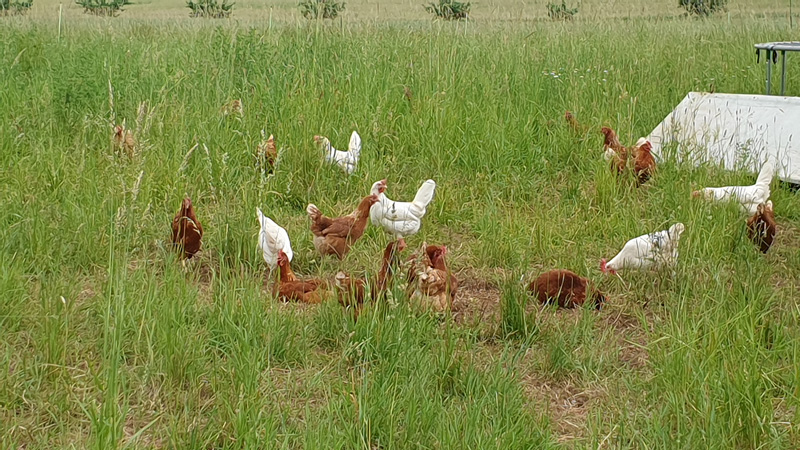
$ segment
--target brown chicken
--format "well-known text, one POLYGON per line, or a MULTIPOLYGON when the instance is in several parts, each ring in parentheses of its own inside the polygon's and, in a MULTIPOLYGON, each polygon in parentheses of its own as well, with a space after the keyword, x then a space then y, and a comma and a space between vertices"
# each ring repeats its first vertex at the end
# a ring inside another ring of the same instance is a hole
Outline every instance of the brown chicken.
POLYGON ((351 246, 363 235, 369 216, 370 207, 378 201, 378 195, 371 195, 363 198, 354 212, 349 215, 336 218, 325 217, 316 206, 312 204, 307 205, 307 212, 311 220, 311 230, 314 235, 314 244, 319 253, 323 255, 335 255, 341 260, 349 251, 351 246))
POLYGON ((126 129, 124 125, 116 125, 114 128, 114 133, 113 140, 116 148, 123 151, 129 157, 133 156, 135 152, 136 144, 133 133, 130 129, 126 129))
POLYGON ((578 122, 573 113, 566 111, 564 117, 567 122, 574 131, 578 134, 584 135, 587 131, 587 128, 578 122))
MULTIPOLYGON (((259 143, 256 154, 257 164, 260 171, 267 172, 269 171, 274 167, 278 154, 274 138, 275 137, 271 134, 268 138, 259 143)), ((262 132, 262 138, 264 133, 262 132)))
POLYGON ((243 104, 241 99, 236 99, 229 102, 222 106, 221 111, 224 116, 234 115, 243 116, 243 104))
POLYGON ((652 150, 652 144, 644 138, 641 138, 637 143, 633 150, 634 162, 634 170, 636 177, 637 187, 649 180, 654 173, 656 168, 656 162, 651 152, 652 150))
POLYGON ((625 149, 621 144, 615 131, 609 127, 605 126, 601 128, 601 132, 604 136, 604 150, 611 149, 617 152, 625 150, 625 149))
POLYGON ((632 169, 635 175, 637 187, 649 180, 655 171, 656 163, 652 153, 652 145, 646 138, 640 138, 634 146, 629 148, 622 146, 617 135, 614 130, 609 127, 602 127, 601 131, 604 136, 604 150, 606 160, 610 161, 612 169, 619 174, 623 173, 628 169, 632 169))
POLYGON ((759 248, 762 253, 767 253, 773 243, 777 230, 776 221, 775 223, 772 201, 768 201, 757 206, 757 212, 747 220, 748 236, 759 248))
POLYGON ((595 289, 590 281, 568 270, 552 270, 541 275, 529 285, 529 291, 537 296, 538 300, 544 304, 548 304, 554 300, 556 300, 559 306, 565 308, 570 308, 583 305, 586 300, 588 295, 590 301, 594 304, 595 308, 599 310, 606 300, 604 295, 595 289))
POLYGON ((458 289, 458 282, 456 278, 449 270, 446 263, 447 246, 428 246, 423 244, 425 255, 421 257, 411 266, 408 276, 410 297, 422 299, 438 313, 452 308, 458 289))
POLYGON ((292 270, 290 260, 286 254, 281 249, 278 254, 279 279, 273 287, 273 295, 284 301, 297 301, 312 304, 317 304, 322 302, 324 292, 328 286, 324 280, 318 279, 310 279, 302 280, 298 279, 292 270))
MULTIPOLYGON (((381 269, 371 284, 371 297, 373 301, 377 301, 380 296, 386 297, 386 291, 391 283, 394 274, 397 270, 400 264, 399 255, 406 247, 405 243, 401 241, 390 242, 384 250, 381 269)), ((335 277, 336 285, 339 290, 338 297, 340 304, 346 307, 352 307, 356 318, 358 317, 362 308, 365 297, 366 283, 364 279, 353 278, 343 272, 338 272, 335 277)))
POLYGON ((610 161, 612 169, 615 170, 619 174, 624 173, 628 160, 628 150, 623 146, 621 144, 614 130, 609 127, 601 127, 601 132, 604 136, 604 152, 606 160, 610 161))
POLYGON ((196 217, 192 202, 190 198, 186 197, 183 201, 180 209, 175 216, 172 222, 172 242, 178 249, 182 257, 187 258, 192 258, 200 249, 203 232, 202 225, 196 217))

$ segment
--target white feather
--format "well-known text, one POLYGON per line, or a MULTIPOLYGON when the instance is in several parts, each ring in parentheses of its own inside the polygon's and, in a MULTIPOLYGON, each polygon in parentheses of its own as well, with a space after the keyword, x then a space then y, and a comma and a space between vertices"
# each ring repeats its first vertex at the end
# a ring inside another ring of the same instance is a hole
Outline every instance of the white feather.
POLYGON ((260 208, 257 208, 257 214, 260 225, 260 229, 258 245, 262 252, 264 259, 272 271, 277 265, 278 253, 282 250, 287 256, 291 262, 293 254, 289 237, 285 229, 280 226, 268 217, 264 216, 260 208))
POLYGON ((619 253, 606 264, 607 268, 617 271, 628 269, 655 269, 674 266, 678 259, 678 246, 681 234, 685 231, 685 226, 681 223, 676 223, 667 230, 660 231, 643 235, 628 241, 619 253))
POLYGON ((738 203, 743 211, 750 215, 756 214, 759 204, 765 203, 769 198, 770 194, 770 185, 774 172, 774 167, 771 162, 766 162, 761 169, 759 175, 755 184, 750 186, 736 186, 714 187, 701 189, 702 196, 707 200, 717 202, 734 201, 738 203))
POLYGON ((421 226, 421 220, 426 213, 427 208, 434 196, 436 185, 435 181, 429 179, 419 188, 412 202, 400 202, 389 199, 384 193, 377 193, 378 182, 373 185, 373 194, 379 194, 379 201, 370 208, 370 216, 372 224, 381 227, 396 238, 400 238, 412 235, 418 232, 421 226))
POLYGON ((360 158, 361 146, 361 138, 357 132, 353 131, 351 135, 348 151, 339 151, 334 148, 326 137, 322 137, 320 144, 325 152, 325 161, 332 164, 336 164, 342 168, 348 175, 353 173, 356 169, 360 158))

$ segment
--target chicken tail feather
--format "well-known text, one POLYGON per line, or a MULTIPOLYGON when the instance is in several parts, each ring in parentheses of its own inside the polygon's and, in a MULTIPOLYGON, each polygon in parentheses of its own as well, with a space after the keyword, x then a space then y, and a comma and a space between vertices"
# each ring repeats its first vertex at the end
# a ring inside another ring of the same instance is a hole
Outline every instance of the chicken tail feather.
POLYGON ((435 192, 436 184, 433 180, 429 179, 423 183, 417 192, 413 201, 414 204, 422 208, 426 208, 427 206, 432 200, 435 192))

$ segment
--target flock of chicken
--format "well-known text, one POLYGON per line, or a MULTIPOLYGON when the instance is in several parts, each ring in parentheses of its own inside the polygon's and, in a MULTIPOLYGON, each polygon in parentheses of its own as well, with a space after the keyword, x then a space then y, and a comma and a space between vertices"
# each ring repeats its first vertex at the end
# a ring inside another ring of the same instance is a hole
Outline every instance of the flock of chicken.
MULTIPOLYGON (((279 273, 273 287, 273 295, 285 301, 321 303, 333 289, 340 303, 358 316, 368 293, 373 302, 384 298, 396 274, 406 267, 406 296, 439 313, 452 308, 459 282, 449 269, 446 260, 447 246, 424 244, 404 262, 399 255, 407 248, 405 238, 418 232, 427 209, 434 196, 436 184, 433 180, 424 181, 411 202, 393 201, 386 196, 387 183, 385 179, 373 184, 369 195, 363 197, 351 214, 334 218, 326 217, 314 203, 307 206, 314 246, 321 255, 343 259, 365 231, 368 221, 389 233, 393 239, 384 249, 380 271, 373 279, 356 278, 340 271, 332 280, 300 278, 292 271, 293 252, 287 231, 256 208, 260 229, 258 243, 271 274, 277 268, 279 273)), ((765 254, 777 234, 769 187, 774 171, 772 164, 768 162, 763 165, 755 185, 706 188, 693 192, 692 196, 716 202, 735 201, 750 217, 746 222, 749 236, 765 254)), ((685 227, 683 223, 675 223, 666 230, 646 234, 629 240, 612 260, 601 259, 599 268, 603 273, 612 274, 625 270, 674 268, 678 259, 678 244, 685 227)), ((553 270, 542 274, 529 284, 529 290, 542 303, 557 302, 560 307, 571 308, 589 302, 599 310, 606 299, 588 279, 568 270, 553 270)), ((617 174, 631 173, 638 187, 654 175, 656 165, 650 141, 641 137, 633 147, 623 147, 613 129, 603 126, 600 131, 604 136, 604 156, 617 174)), ((200 251, 203 229, 195 213, 191 200, 186 197, 172 223, 172 240, 183 258, 191 258, 200 251)), ((361 137, 353 130, 347 151, 336 150, 326 137, 314 136, 314 140, 324 153, 324 160, 351 175, 357 168, 361 151, 361 137)), ((260 167, 273 166, 279 156, 271 134, 256 149, 260 167)), ((116 127, 114 138, 121 150, 132 143, 133 137, 124 129, 116 127)), ((577 131, 586 131, 568 110, 564 118, 577 131)))

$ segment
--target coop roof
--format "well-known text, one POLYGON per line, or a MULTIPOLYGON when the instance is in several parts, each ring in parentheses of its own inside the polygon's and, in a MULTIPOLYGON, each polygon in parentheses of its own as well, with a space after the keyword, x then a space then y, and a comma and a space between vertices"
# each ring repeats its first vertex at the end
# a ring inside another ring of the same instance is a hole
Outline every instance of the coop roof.
POLYGON ((784 181, 800 184, 800 97, 785 97, 761 95, 751 95, 690 92, 681 102, 652 132, 648 138, 653 146, 653 152, 661 161, 672 155, 679 160, 688 160, 696 165, 707 162, 716 163, 730 170, 744 169, 756 172, 767 158, 771 158, 777 169, 777 176, 784 181))

